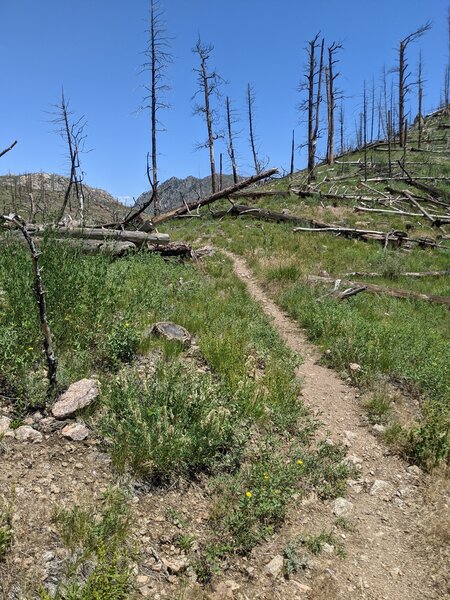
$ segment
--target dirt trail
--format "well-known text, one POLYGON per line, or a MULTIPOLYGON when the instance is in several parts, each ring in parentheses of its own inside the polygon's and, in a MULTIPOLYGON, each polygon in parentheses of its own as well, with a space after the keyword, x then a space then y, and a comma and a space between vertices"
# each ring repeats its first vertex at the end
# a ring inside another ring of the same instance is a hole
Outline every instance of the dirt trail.
MULTIPOLYGON (((327 561, 333 586, 315 597, 313 584, 312 597, 329 598, 358 598, 374 600, 419 600, 450 597, 438 589, 435 562, 430 547, 425 548, 420 533, 426 509, 423 493, 427 485, 427 477, 416 467, 411 467, 399 458, 390 454, 389 450, 370 430, 362 418, 364 411, 361 406, 357 389, 345 384, 334 371, 319 365, 320 353, 306 338, 305 333, 271 301, 256 280, 242 258, 226 252, 227 256, 232 259, 235 273, 245 282, 252 297, 260 303, 289 348, 302 356, 304 361, 297 371, 303 381, 302 396, 307 405, 318 413, 331 439, 346 443, 349 447, 348 453, 361 467, 361 479, 350 483, 346 499, 353 503, 347 518, 356 525, 356 531, 345 534, 346 559, 327 561)), ((305 532, 305 526, 319 531, 335 520, 332 502, 308 507, 308 519, 291 519, 290 527, 293 538, 298 526, 297 537, 305 532)), ((271 597, 287 598, 280 590, 271 597)))

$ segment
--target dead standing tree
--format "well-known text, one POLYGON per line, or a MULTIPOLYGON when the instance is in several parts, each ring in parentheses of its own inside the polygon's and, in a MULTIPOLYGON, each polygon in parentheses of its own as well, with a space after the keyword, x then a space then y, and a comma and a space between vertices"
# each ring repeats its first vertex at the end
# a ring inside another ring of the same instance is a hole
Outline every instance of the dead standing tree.
POLYGON ((151 125, 151 151, 147 155, 147 175, 153 194, 154 215, 160 214, 160 202, 158 192, 159 181, 158 176, 157 147, 157 135, 160 130, 160 123, 158 119, 158 112, 163 109, 169 108, 168 104, 164 102, 164 97, 169 88, 166 82, 166 73, 168 65, 173 61, 169 51, 169 41, 162 20, 162 13, 160 9, 158 0, 150 0, 149 35, 148 45, 144 53, 146 60, 142 66, 141 72, 150 73, 150 84, 143 86, 148 93, 145 97, 142 110, 149 110, 151 125))
POLYGON ((417 84, 418 88, 418 113, 416 118, 418 125, 418 146, 419 150, 421 147, 423 128, 423 82, 423 65, 422 54, 420 51, 419 55, 418 70, 417 84))
POLYGON ((334 42, 328 48, 328 63, 325 70, 326 78, 327 104, 328 131, 327 142, 327 163, 331 165, 334 164, 335 129, 335 121, 336 97, 337 91, 335 87, 335 81, 340 73, 335 73, 335 68, 334 68, 338 61, 335 57, 336 52, 342 49, 342 45, 338 43, 334 42))
POLYGON ((80 159, 80 155, 84 150, 84 145, 86 138, 85 130, 86 124, 84 116, 80 117, 76 122, 72 120, 73 114, 69 108, 69 102, 65 99, 64 90, 62 90, 61 99, 61 103, 56 106, 56 116, 52 122, 58 126, 58 132, 65 141, 67 145, 68 155, 70 166, 69 182, 64 197, 63 204, 57 218, 57 222, 61 222, 74 187, 79 204, 80 216, 81 224, 84 225, 85 215, 84 208, 84 197, 83 184, 84 174, 81 169, 80 159))
POLYGON ((212 45, 204 45, 199 37, 195 46, 192 51, 197 54, 200 60, 200 67, 194 70, 197 74, 197 82, 199 88, 193 98, 199 94, 203 96, 203 103, 197 104, 194 109, 194 114, 198 114, 204 116, 207 127, 208 138, 206 142, 197 146, 200 148, 208 147, 210 158, 211 186, 213 195, 217 190, 215 159, 214 142, 221 137, 218 133, 214 132, 214 124, 217 119, 217 115, 212 106, 212 98, 219 95, 219 87, 223 80, 214 69, 213 71, 208 71, 208 61, 214 48, 212 45))
POLYGON ((254 124, 255 91, 252 85, 249 82, 247 86, 246 101, 247 110, 249 129, 249 139, 253 160, 256 175, 259 175, 266 165, 267 160, 263 165, 258 153, 256 146, 256 140, 254 124))
POLYGON ((323 67, 324 39, 319 44, 319 32, 308 44, 306 49, 308 57, 308 64, 305 76, 306 82, 300 86, 300 91, 307 91, 308 96, 306 101, 301 104, 300 109, 307 112, 308 132, 307 149, 308 147, 308 161, 307 165, 308 177, 308 184, 315 179, 315 163, 317 143, 319 129, 321 94, 323 67), (320 58, 317 62, 317 52, 320 47, 320 58))
POLYGON ((228 142, 227 147, 233 173, 233 179, 235 184, 239 183, 238 182, 238 175, 236 161, 233 139, 232 122, 233 124, 232 117, 229 98, 227 95, 226 100, 227 126, 228 134, 228 142))
POLYGON ((55 396, 57 385, 57 359, 54 353, 52 339, 52 335, 48 321, 44 288, 41 276, 41 269, 39 266, 39 253, 23 219, 17 215, 0 215, 0 220, 10 224, 20 230, 28 246, 32 260, 34 281, 34 292, 39 312, 39 319, 43 338, 43 342, 47 365, 47 376, 49 384, 47 394, 50 400, 55 396))
POLYGON ((405 142, 405 107, 406 97, 410 89, 412 84, 407 82, 411 75, 408 71, 409 66, 407 60, 406 51, 410 43, 415 41, 431 28, 431 22, 428 22, 415 31, 404 38, 399 42, 398 55, 399 59, 398 66, 395 70, 397 71, 399 76, 398 105, 399 142, 400 146, 403 147, 405 142))

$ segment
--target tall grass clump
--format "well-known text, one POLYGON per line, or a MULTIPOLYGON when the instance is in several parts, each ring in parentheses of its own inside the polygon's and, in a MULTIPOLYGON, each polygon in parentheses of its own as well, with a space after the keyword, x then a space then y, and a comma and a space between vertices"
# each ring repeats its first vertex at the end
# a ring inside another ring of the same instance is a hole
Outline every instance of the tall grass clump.
POLYGON ((251 394, 244 386, 240 391, 233 391, 223 383, 216 382, 210 374, 198 373, 174 361, 159 364, 154 376, 145 379, 129 374, 113 382, 105 399, 107 413, 102 422, 102 429, 110 444, 110 452, 116 468, 122 472, 129 469, 136 475, 153 480, 167 480, 175 476, 192 476, 201 472, 211 472, 219 468, 231 468, 237 464, 243 442, 247 436, 247 419, 243 417, 251 394))

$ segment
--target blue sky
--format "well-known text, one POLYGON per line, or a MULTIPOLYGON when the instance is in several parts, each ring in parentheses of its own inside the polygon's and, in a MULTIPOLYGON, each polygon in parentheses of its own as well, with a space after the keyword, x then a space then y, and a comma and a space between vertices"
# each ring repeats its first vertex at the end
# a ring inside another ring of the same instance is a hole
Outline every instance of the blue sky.
MULTIPOLYGON (((167 74, 172 89, 167 97, 173 107, 160 115, 167 131, 160 134, 160 181, 173 176, 206 176, 209 170, 207 150, 195 151, 195 144, 205 138, 205 127, 200 118, 192 115, 196 59, 191 50, 198 35, 215 46, 211 63, 228 82, 222 93, 228 94, 242 121, 235 128, 242 131, 236 142, 241 174, 252 172, 244 108, 246 83, 251 81, 256 91, 256 125, 261 153, 270 156, 272 166, 288 168, 291 130, 295 127, 298 144, 305 139, 305 125, 298 110, 300 96, 297 89, 305 62, 305 42, 320 30, 328 42, 341 41, 344 46, 339 67, 342 74, 340 84, 346 95, 346 115, 349 127, 353 131, 354 117, 360 110, 363 79, 379 81, 383 63, 389 68, 395 65, 395 50, 398 40, 428 20, 433 21, 433 29, 411 48, 410 63, 415 71, 418 50, 422 49, 426 82, 425 109, 438 105, 447 55, 447 0, 296 0, 221 0, 161 0, 168 32, 172 39, 173 63, 167 74)), ((141 102, 144 79, 139 73, 146 36, 147 0, 76 0, 0 0, 0 56, 2 87, 0 98, 0 148, 6 147, 14 138, 19 140, 17 147, 0 160, 0 173, 34 171, 65 173, 67 169, 63 145, 48 121, 51 105, 58 101, 62 84, 75 112, 86 115, 88 123, 88 147, 93 150, 84 157, 83 164, 88 184, 103 188, 120 197, 139 195, 146 187, 145 162, 150 140, 148 119, 145 114, 135 114, 141 102)), ((296 167, 304 166, 304 154, 297 152, 296 167)), ((217 155, 226 149, 218 144, 217 155)))

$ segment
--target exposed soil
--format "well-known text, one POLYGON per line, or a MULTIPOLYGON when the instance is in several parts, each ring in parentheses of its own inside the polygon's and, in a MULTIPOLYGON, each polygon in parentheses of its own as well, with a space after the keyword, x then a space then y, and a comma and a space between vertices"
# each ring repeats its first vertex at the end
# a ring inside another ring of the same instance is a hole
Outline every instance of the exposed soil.
MULTIPOLYGON (((320 365, 320 353, 307 340, 304 332, 273 303, 254 278, 243 259, 227 254, 233 261, 235 272, 247 285, 250 293, 261 305, 288 346, 305 360, 297 371, 303 382, 303 398, 324 424, 322 436, 349 446, 348 453, 361 468, 361 479, 349 482, 347 498, 352 504, 346 519, 347 528, 337 527, 333 501, 322 502, 312 496, 294 504, 283 527, 268 541, 255 548, 248 557, 229 558, 223 571, 206 587, 199 585, 192 569, 186 568, 189 559, 176 543, 180 535, 189 534, 195 541, 190 557, 208 536, 210 501, 208 487, 201 482, 181 484, 170 489, 148 490, 128 481, 134 513, 134 538, 138 554, 135 567, 136 590, 129 597, 143 598, 263 600, 320 599, 414 600, 450 598, 449 561, 450 522, 448 477, 429 476, 399 459, 371 432, 357 389, 345 384, 335 372, 320 365), (308 562, 288 580, 281 574, 273 578, 266 573, 266 565, 292 541, 321 531, 332 531, 345 550, 346 556, 339 559, 337 543, 308 562)), ((56 507, 70 507, 79 502, 95 502, 109 485, 120 482, 99 442, 92 438, 80 443, 70 442, 54 431, 37 444, 25 444, 6 437, 0 447, 0 496, 9 494, 15 489, 13 547, 0 567, 0 599, 6 600, 35 598, 31 589, 41 582, 50 588, 61 579, 66 553, 52 523, 51 516, 56 507)), ((0 406, 0 414, 9 410, 0 406)))

